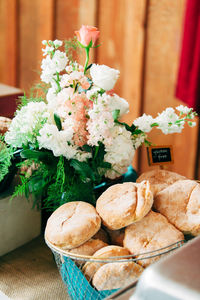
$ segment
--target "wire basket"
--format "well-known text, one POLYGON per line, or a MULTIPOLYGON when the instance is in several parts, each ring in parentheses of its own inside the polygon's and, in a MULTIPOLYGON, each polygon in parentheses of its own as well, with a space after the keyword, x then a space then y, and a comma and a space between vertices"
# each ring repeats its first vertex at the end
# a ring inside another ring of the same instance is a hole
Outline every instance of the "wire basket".
MULTIPOLYGON (((184 241, 179 241, 175 243, 159 249, 154 251, 150 251, 145 253, 141 253, 137 255, 131 255, 105 258, 99 257, 79 255, 61 249, 53 245, 45 239, 46 243, 53 253, 59 270, 63 281, 66 285, 68 294, 72 300, 89 300, 104 299, 114 293, 121 288, 125 286, 116 286, 115 282, 111 282, 112 284, 112 289, 108 288, 107 284, 108 280, 104 274, 98 278, 96 278, 96 282, 98 282, 98 289, 94 287, 93 276, 98 274, 97 270, 101 267, 106 264, 115 264, 120 271, 120 266, 126 267, 128 263, 130 267, 130 262, 137 263, 138 261, 147 260, 151 259, 151 262, 158 259, 162 256, 173 251, 183 245, 184 241), (86 271, 86 263, 93 272, 93 274, 88 275, 86 271)), ((123 281, 124 285, 130 284, 130 277, 128 272, 127 278, 120 279, 120 285, 123 281)), ((137 275, 135 279, 137 281, 137 275)))

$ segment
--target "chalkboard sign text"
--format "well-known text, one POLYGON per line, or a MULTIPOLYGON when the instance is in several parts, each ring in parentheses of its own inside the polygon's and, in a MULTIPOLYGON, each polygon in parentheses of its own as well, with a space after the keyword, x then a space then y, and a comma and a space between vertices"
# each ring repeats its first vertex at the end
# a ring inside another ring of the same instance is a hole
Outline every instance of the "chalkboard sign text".
POLYGON ((174 162, 173 159, 173 150, 171 144, 170 146, 166 145, 161 145, 163 146, 151 146, 147 148, 147 150, 148 162, 150 166, 152 165, 156 165, 171 164, 174 162))

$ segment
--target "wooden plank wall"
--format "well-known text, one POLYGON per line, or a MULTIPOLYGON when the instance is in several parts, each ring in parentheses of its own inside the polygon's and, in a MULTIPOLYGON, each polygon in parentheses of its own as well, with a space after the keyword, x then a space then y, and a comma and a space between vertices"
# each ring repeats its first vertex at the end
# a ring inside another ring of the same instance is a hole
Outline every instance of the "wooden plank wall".
MULTIPOLYGON (((119 69, 121 74, 120 78, 116 86, 116 92, 130 102, 130 112, 125 119, 129 124, 143 112, 154 115, 169 106, 175 107, 181 103, 173 97, 176 80, 181 42, 182 27, 186 0, 79 0, 0 0, 0 42, 1 46, 0 67, 0 82, 19 87, 28 92, 33 83, 39 81, 40 62, 42 57, 41 44, 42 39, 68 39, 74 35, 74 31, 80 28, 81 24, 87 24, 97 26, 101 32, 100 42, 102 46, 92 53, 92 60, 119 69)), ((155 130, 151 134, 151 140, 157 144, 174 144, 175 164, 169 168, 193 179, 195 172, 195 163, 197 159, 197 135, 198 127, 190 129, 185 128, 183 133, 165 136, 155 130)), ((137 152, 134 161, 135 168, 141 172, 149 169, 147 162, 145 148, 137 152)))

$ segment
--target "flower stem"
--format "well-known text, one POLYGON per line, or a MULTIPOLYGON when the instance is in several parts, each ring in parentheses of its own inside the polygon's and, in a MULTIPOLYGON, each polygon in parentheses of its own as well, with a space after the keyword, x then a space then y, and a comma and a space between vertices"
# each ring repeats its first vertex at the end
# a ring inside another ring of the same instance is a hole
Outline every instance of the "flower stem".
POLYGON ((86 55, 86 59, 84 69, 84 75, 86 72, 89 60, 89 53, 90 47, 85 47, 86 55))

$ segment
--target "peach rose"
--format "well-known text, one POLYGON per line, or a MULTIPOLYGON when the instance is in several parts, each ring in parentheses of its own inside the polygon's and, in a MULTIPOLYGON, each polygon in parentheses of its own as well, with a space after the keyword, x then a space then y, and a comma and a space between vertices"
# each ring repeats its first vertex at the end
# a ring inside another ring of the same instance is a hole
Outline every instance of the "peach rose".
POLYGON ((92 39, 92 45, 93 47, 96 41, 99 37, 100 33, 97 29, 96 27, 86 25, 82 25, 81 29, 79 31, 75 31, 75 33, 79 42, 84 46, 87 47, 89 44, 92 39))

